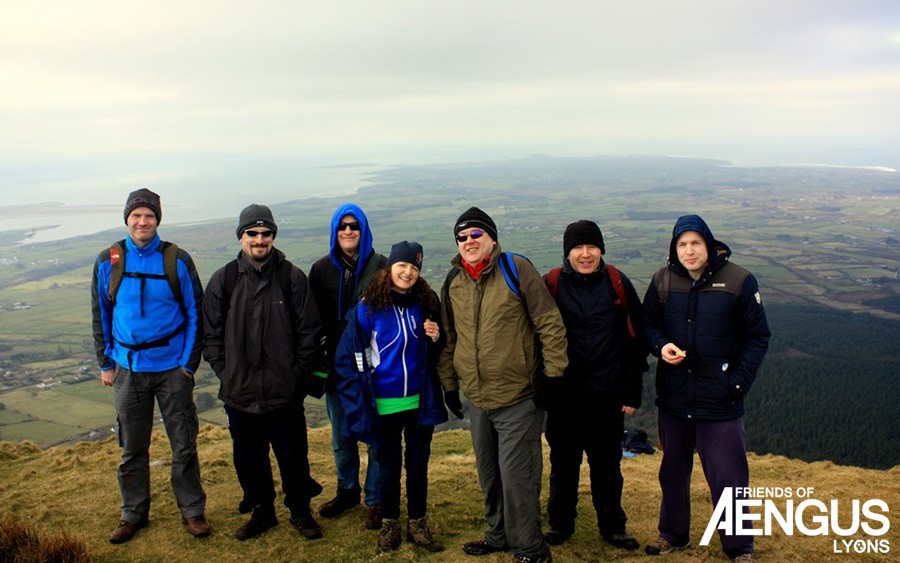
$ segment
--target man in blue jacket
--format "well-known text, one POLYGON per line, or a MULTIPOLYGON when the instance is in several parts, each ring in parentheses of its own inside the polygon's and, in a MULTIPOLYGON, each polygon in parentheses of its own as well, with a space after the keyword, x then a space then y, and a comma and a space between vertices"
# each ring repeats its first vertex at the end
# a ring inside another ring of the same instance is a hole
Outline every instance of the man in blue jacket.
MULTIPOLYGON (((756 279, 746 270, 730 262, 731 248, 715 239, 704 220, 695 214, 679 217, 674 227, 667 266, 656 272, 647 290, 643 304, 644 328, 652 353, 659 357, 656 378, 659 436, 664 454, 659 473, 662 496, 658 539, 645 547, 649 555, 663 555, 688 546, 690 525, 690 482, 694 450, 698 451, 715 505, 726 487, 742 488, 748 486, 749 478, 743 417, 743 400, 753 383, 768 346, 770 334, 756 279)), ((729 534, 719 530, 723 549, 728 556, 743 563, 753 561, 753 536, 729 534)))
POLYGON ((149 523, 150 495, 149 454, 155 399, 158 403, 172 450, 171 483, 186 529, 197 538, 210 535, 210 527, 205 518, 206 495, 201 485, 197 447, 198 419, 192 394, 194 385, 193 375, 199 365, 201 352, 201 313, 202 287, 194 265, 187 252, 160 240, 156 230, 161 220, 160 196, 147 189, 139 189, 129 194, 123 213, 129 236, 100 253, 94 267, 92 287, 93 334, 103 385, 114 387, 117 418, 117 436, 123 452, 117 475, 123 504, 120 521, 108 540, 115 544, 126 542, 149 523))

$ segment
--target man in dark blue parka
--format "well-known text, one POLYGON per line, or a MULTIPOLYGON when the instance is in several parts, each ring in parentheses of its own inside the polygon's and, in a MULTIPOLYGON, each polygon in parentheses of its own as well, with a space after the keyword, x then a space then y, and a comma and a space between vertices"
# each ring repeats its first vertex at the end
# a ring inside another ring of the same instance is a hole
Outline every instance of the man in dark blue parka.
MULTIPOLYGON (((674 227, 667 266, 658 271, 649 285, 643 304, 643 325, 652 353, 659 357, 656 378, 659 436, 664 453, 659 474, 663 497, 659 522, 659 538, 646 547, 647 554, 662 555, 688 546, 690 525, 690 481, 694 449, 698 451, 715 504, 726 487, 747 487, 749 480, 743 419, 743 399, 753 383, 768 346, 770 334, 756 279, 746 270, 730 262, 731 251, 727 245, 716 240, 706 223, 697 214, 679 217, 674 227)), ((753 536, 727 534, 720 530, 723 549, 730 558, 753 561, 753 536)))

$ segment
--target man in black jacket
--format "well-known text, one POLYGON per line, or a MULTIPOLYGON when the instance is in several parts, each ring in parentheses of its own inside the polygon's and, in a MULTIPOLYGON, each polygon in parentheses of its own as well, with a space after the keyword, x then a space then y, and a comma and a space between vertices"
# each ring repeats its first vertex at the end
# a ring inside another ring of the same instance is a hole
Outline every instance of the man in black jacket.
POLYGON ((623 481, 620 466, 625 414, 632 415, 641 404, 642 374, 647 368, 647 347, 638 325, 640 318, 640 300, 629 278, 604 263, 605 246, 600 228, 593 221, 581 220, 568 225, 564 234, 564 259, 562 268, 547 275, 548 284, 556 300, 565 325, 569 363, 563 377, 557 380, 547 380, 547 420, 546 437, 550 447, 551 472, 548 511, 551 529, 546 535, 549 544, 558 545, 574 533, 582 453, 586 453, 590 469, 591 493, 601 536, 612 545, 629 550, 638 549, 639 543, 626 530, 626 516, 621 504, 623 481))
MULTIPOLYGON (((669 250, 668 263, 653 276, 643 302, 644 329, 653 355, 658 356, 656 375, 659 438, 664 452, 659 474, 662 497, 657 539, 644 548, 649 555, 664 555, 690 546, 690 487, 694 450, 699 454, 714 504, 718 503, 726 488, 745 491, 749 483, 749 468, 746 455, 747 445, 743 419, 744 398, 753 384, 768 347, 770 333, 757 281, 750 272, 730 261, 731 248, 715 238, 705 221, 697 215, 685 215, 676 220, 669 250)), ((734 560, 746 563, 755 561, 753 535, 733 534, 719 529, 723 551, 734 560)))
POLYGON ((320 364, 316 337, 321 325, 306 275, 287 260, 273 245, 278 228, 268 207, 253 204, 242 211, 236 233, 242 248, 236 259, 214 273, 208 285, 203 307, 205 332, 204 356, 221 381, 219 397, 224 403, 233 444, 234 465, 244 496, 240 509, 242 513, 252 510, 252 518, 235 532, 237 539, 244 540, 257 536, 278 524, 274 509, 275 491, 269 455, 270 444, 279 465, 286 506, 290 510, 292 523, 307 540, 321 537, 321 530, 310 511, 310 498, 322 490, 310 477, 306 423, 303 405, 306 381, 320 364))
MULTIPOLYGON (((326 371, 332 371, 334 353, 347 322, 345 316, 357 303, 361 294, 377 269, 385 266, 388 259, 373 250, 373 237, 367 217, 361 208, 353 203, 345 203, 336 209, 331 220, 329 253, 314 263, 310 270, 310 284, 323 324, 322 335, 326 371)), ((319 507, 319 515, 328 518, 336 517, 359 504, 361 491, 359 444, 356 439, 349 438, 342 433, 345 418, 344 410, 335 387, 334 378, 329 378, 326 385, 326 408, 332 427, 332 441, 337 477, 337 489, 335 497, 319 507)), ((377 462, 377 446, 369 445, 367 449, 368 465, 364 482, 366 511, 365 524, 367 529, 380 529, 382 524, 381 507, 382 501, 379 466, 377 462)))

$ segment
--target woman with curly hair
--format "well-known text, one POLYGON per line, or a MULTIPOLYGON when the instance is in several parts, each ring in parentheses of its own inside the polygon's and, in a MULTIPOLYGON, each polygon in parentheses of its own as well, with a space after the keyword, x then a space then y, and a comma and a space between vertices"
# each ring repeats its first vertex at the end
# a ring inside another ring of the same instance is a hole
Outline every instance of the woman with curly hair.
POLYGON ((360 303, 348 316, 349 323, 342 336, 335 355, 335 368, 338 378, 337 387, 346 415, 345 424, 341 431, 347 436, 379 447, 380 481, 383 494, 383 524, 377 544, 379 551, 396 550, 401 542, 400 508, 401 466, 405 466, 408 517, 407 540, 432 552, 443 551, 443 546, 435 541, 428 526, 426 516, 428 462, 434 426, 448 419, 435 369, 438 354, 445 341, 437 321, 440 317, 438 298, 427 282, 419 276, 423 258, 423 247, 415 242, 402 241, 392 247, 387 268, 378 271, 363 293, 360 303))

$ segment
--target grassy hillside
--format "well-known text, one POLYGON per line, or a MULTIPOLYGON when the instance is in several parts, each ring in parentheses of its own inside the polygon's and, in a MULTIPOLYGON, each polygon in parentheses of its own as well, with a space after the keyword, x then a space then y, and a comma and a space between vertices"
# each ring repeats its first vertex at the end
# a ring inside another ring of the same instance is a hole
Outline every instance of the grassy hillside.
MULTIPOLYGON (((336 520, 321 520, 325 539, 307 543, 289 524, 284 506, 276 508, 282 524, 260 538, 239 543, 231 534, 247 518, 236 513, 240 492, 231 462, 231 445, 226 429, 204 425, 198 440, 204 483, 208 496, 208 517, 215 530, 205 541, 192 538, 184 530, 168 484, 168 442, 162 434, 155 434, 151 451, 153 503, 150 526, 128 544, 113 546, 106 541, 117 521, 119 500, 115 474, 120 452, 113 440, 42 450, 29 443, 0 442, 0 516, 11 513, 22 521, 52 533, 62 528, 85 542, 93 559, 101 561, 391 561, 476 561, 462 554, 461 543, 480 538, 485 525, 469 435, 460 429, 435 435, 430 474, 429 516, 437 537, 448 549, 441 554, 429 555, 405 543, 395 554, 375 556, 376 533, 364 530, 362 507, 336 520)), ((885 536, 892 550, 900 549, 900 522, 895 515, 900 503, 900 466, 884 471, 835 466, 828 462, 806 463, 771 455, 751 455, 751 485, 759 487, 815 487, 813 497, 828 503, 831 498, 839 501, 841 526, 848 527, 851 499, 881 498, 891 507, 891 529, 885 536)), ((622 460, 625 483, 624 507, 629 516, 629 527, 643 544, 655 538, 660 495, 656 478, 661 454, 622 460)), ((762 561, 896 561, 895 553, 883 555, 835 554, 832 535, 816 537, 787 536, 777 528, 772 537, 757 538, 757 554, 762 561)), ((552 550, 556 561, 649 561, 643 553, 624 553, 599 541, 591 508, 586 466, 582 473, 577 531, 569 542, 552 550)), ((697 546, 712 511, 699 462, 694 469, 692 549, 664 558, 668 562, 727 561, 715 537, 707 548, 697 546)), ((310 459, 314 475, 325 485, 325 493, 312 503, 317 507, 335 487, 329 428, 310 430, 310 459)), ((542 504, 546 506, 548 461, 546 444, 542 504)), ((486 563, 512 560, 508 554, 477 559, 486 563)))

